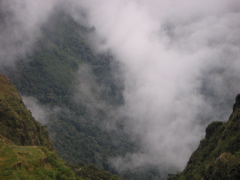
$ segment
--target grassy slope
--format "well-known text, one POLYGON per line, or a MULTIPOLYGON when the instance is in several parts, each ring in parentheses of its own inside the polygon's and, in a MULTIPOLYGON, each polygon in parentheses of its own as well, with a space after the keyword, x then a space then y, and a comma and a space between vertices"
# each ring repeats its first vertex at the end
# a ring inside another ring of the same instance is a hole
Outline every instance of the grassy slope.
POLYGON ((196 180, 209 180, 207 179, 216 180, 236 180, 240 179, 240 107, 240 96, 237 96, 235 105, 234 106, 234 110, 228 121, 229 122, 213 122, 207 127, 206 132, 206 137, 201 141, 199 146, 197 150, 193 153, 184 171, 168 179, 173 180, 189 180, 187 179, 196 180))
POLYGON ((1 136, 0 139, 0 179, 17 179, 15 180, 22 179, 22 180, 31 179, 76 179, 74 174, 55 153, 48 150, 48 149, 41 146, 18 146, 10 143, 5 137, 1 136))
POLYGON ((97 169, 94 165, 71 166, 71 168, 67 167, 64 161, 62 161, 54 151, 50 151, 46 148, 42 146, 19 146, 15 145, 9 140, 3 136, 0 136, 0 179, 19 180, 42 179, 47 180, 47 179, 76 180, 119 180, 121 179, 117 176, 105 171, 97 169))

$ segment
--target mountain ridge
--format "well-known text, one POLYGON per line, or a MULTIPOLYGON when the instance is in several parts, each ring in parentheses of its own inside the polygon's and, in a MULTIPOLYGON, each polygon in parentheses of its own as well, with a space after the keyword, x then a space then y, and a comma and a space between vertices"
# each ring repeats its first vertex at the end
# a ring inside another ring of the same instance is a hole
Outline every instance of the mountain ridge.
MULTIPOLYGON (((138 152, 138 147, 124 131, 108 131, 98 125, 105 121, 113 122, 114 117, 107 114, 108 109, 100 108, 95 108, 94 103, 88 104, 88 97, 94 100, 97 96, 96 102, 103 102, 108 104, 112 107, 117 107, 125 102, 121 91, 125 88, 113 76, 111 64, 114 60, 110 54, 96 54, 85 38, 90 35, 94 29, 82 26, 72 18, 66 14, 59 12, 54 15, 49 21, 41 27, 42 35, 35 45, 34 50, 25 57, 17 62, 14 68, 6 72, 13 82, 21 94, 36 98, 42 106, 51 107, 57 106, 67 111, 61 111, 48 119, 47 127, 57 150, 60 156, 66 161, 75 164, 71 166, 76 174, 84 175, 83 171, 79 171, 79 164, 86 163, 88 167, 81 166, 82 170, 86 168, 86 174, 94 175, 88 171, 93 170, 96 174, 94 163, 98 168, 107 170, 113 173, 117 172, 108 160, 115 157, 123 157, 128 153, 138 152), (75 91, 81 83, 89 83, 90 88, 88 96, 82 92, 75 91), (84 76, 86 72, 92 77, 93 82, 88 79, 84 76), (89 71, 79 72, 85 67, 89 67, 89 71), (99 91, 91 91, 91 87, 93 90, 102 89, 99 91)), ((238 159, 238 145, 234 142, 239 138, 232 138, 231 133, 236 131, 232 131, 230 126, 235 123, 221 122, 213 122, 206 128, 206 137, 201 142, 199 147, 192 155, 185 170, 181 173, 170 177, 170 179, 204 179, 219 177, 219 163, 221 159, 233 162, 233 165, 229 164, 230 172, 236 162, 232 159, 238 159), (230 138, 229 145, 223 138, 230 138)), ((146 166, 126 171, 124 177, 128 179, 155 179, 166 178, 161 173, 158 167, 147 167, 146 166)), ((30 145, 39 144, 40 141, 38 137, 32 139, 33 133, 25 137, 27 129, 20 119, 16 125, 20 126, 24 130, 19 132, 18 137, 14 141, 18 146, 25 141, 24 145, 30 145)), ((237 112, 240 106, 238 97, 234 106, 234 112, 229 119, 236 119, 238 115, 237 112)), ((9 134, 7 131, 3 132, 6 138, 12 139, 10 135, 15 133, 14 127, 9 134)), ((18 117, 18 110, 14 111, 9 111, 9 117, 18 117)), ((125 119, 121 119, 118 130, 122 130, 125 119)), ((17 98, 15 104, 19 102, 22 104, 21 99, 17 98)), ((13 149, 17 149, 14 145, 9 147, 13 149)), ((8 112, 7 108, 1 112, 8 112)), ((7 130, 4 125, 2 131, 7 130)), ((34 133, 39 130, 33 130, 34 133)))
POLYGON ((21 97, 16 90, 9 78, 8 78, 0 74, 0 82, 1 86, 0 89, 1 93, 0 94, 0 108, 1 106, 0 113, 1 119, 0 124, 1 128, 0 130, 0 134, 4 136, 12 141, 17 145, 43 145, 47 147, 51 150, 53 149, 52 143, 48 136, 48 132, 45 129, 40 123, 36 122, 32 116, 30 111, 26 109, 21 97))
POLYGON ((118 107, 123 101, 122 92, 122 88, 112 74, 111 64, 114 63, 110 54, 96 54, 84 38, 91 35, 91 30, 80 25, 71 17, 63 12, 59 12, 46 23, 42 27, 42 36, 35 45, 35 50, 24 59, 17 62, 15 67, 6 72, 20 93, 25 96, 37 99, 42 106, 49 107, 57 107, 61 110, 48 118, 46 125, 58 153, 65 161, 76 164, 83 163, 89 164, 94 163, 98 168, 107 170, 116 173, 109 160, 111 158, 118 156, 122 156, 129 151, 134 151, 133 144, 127 134, 122 131, 116 131, 104 128, 104 122, 112 123, 115 116, 109 116, 109 107, 114 108, 118 107), (87 86, 90 90, 82 92, 81 87, 85 88, 87 86), (98 106, 98 103, 106 105, 107 108, 98 106))
POLYGON ((46 128, 39 123, 33 118, 31 113, 25 106, 21 97, 8 77, 0 74, 0 179, 39 179, 84 180, 94 179, 97 180, 105 179, 120 180, 121 178, 108 172, 99 169, 92 165, 87 165, 83 164, 79 165, 72 165, 65 162, 58 156, 48 135, 46 128))
POLYGON ((209 124, 206 129, 206 133, 205 138, 201 141, 199 146, 192 154, 189 160, 185 169, 181 172, 176 175, 172 175, 167 179, 172 180, 183 180, 187 179, 198 180, 209 180, 207 179, 216 180, 235 180, 240 179, 240 94, 238 94, 235 99, 235 102, 233 106, 233 111, 229 118, 228 122, 221 122, 215 121, 209 124))

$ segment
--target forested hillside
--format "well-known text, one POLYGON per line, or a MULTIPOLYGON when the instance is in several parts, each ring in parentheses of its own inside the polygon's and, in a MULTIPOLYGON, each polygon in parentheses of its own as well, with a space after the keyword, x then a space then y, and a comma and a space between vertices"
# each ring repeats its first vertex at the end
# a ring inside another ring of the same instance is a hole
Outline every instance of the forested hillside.
POLYGON ((233 112, 227 122, 212 122, 206 129, 206 134, 205 138, 201 141, 199 146, 197 150, 193 153, 184 171, 176 175, 169 178, 169 180, 200 180, 236 180, 240 179, 240 115, 239 117, 240 109, 240 95, 236 96, 236 101, 233 107, 233 112))
MULTIPOLYGON (((131 139, 122 129, 125 119, 118 120, 116 109, 122 105, 124 101, 122 94, 123 86, 120 77, 113 75, 113 71, 121 71, 110 54, 105 53, 103 54, 94 52, 89 39, 94 28, 84 26, 78 23, 64 12, 61 11, 54 14, 47 23, 42 26, 42 36, 36 43, 33 51, 17 63, 15 67, 4 72, 9 76, 25 100, 28 101, 34 98, 40 105, 53 112, 51 112, 44 121, 44 125, 46 125, 58 153, 65 161, 76 164, 86 163, 87 164, 94 163, 97 167, 116 173, 118 172, 110 163, 111 158, 123 155, 127 153, 136 151, 138 148, 131 139)), ((156 167, 145 167, 124 172, 123 176, 129 179, 135 179, 144 177, 152 179, 161 177, 156 167)))
POLYGON ((111 179, 144 180, 189 179, 238 179, 239 163, 238 106, 239 96, 229 121, 225 122, 231 112, 231 106, 235 95, 239 93, 240 85, 239 69, 240 49, 239 21, 240 13, 240 4, 238 0, 169 1, 165 0, 113 0, 98 1, 94 0, 0 0, 0 72, 2 79, 0 109, 0 167, 5 171, 2 175, 10 178, 35 179, 38 173, 42 179, 111 179))
POLYGON ((105 171, 97 169, 94 165, 86 165, 82 164, 79 166, 67 164, 58 156, 48 135, 46 128, 34 120, 30 111, 26 109, 25 105, 23 103, 22 99, 11 82, 7 77, 0 75, 0 179, 43 179, 70 179, 74 180, 77 179, 81 180, 96 179, 110 179, 117 180, 121 178, 105 171))
POLYGON ((117 134, 117 132, 108 132, 101 127, 100 122, 107 120, 108 116, 105 111, 108 109, 95 107, 97 101, 101 101, 107 104, 116 105, 120 104, 122 100, 121 93, 121 89, 111 76, 110 59, 110 55, 95 55, 90 48, 85 39, 88 34, 91 33, 91 29, 82 26, 76 23, 72 18, 61 12, 52 17, 49 22, 42 27, 43 37, 38 41, 34 52, 28 56, 28 60, 24 60, 25 63, 19 62, 14 70, 8 74, 22 95, 34 97, 38 99, 41 104, 46 105, 59 107, 61 110, 48 119, 47 125, 51 135, 54 136, 53 141, 56 148, 59 153, 66 161, 74 163, 93 163, 102 168, 108 169, 108 158, 115 155, 120 154, 132 149, 131 143, 127 141, 127 136, 123 133, 117 134), (86 94, 81 94, 81 89, 77 88, 82 81, 88 86, 93 89, 94 93, 100 93, 95 95, 90 92, 90 94, 99 98, 92 102, 86 94), (87 75, 79 71, 82 67, 90 69, 86 71, 87 75), (91 79, 83 79, 89 76, 93 77, 94 82, 88 81, 91 79), (85 77, 78 77, 83 75, 85 77))
POLYGON ((52 143, 48 136, 48 132, 40 123, 36 122, 32 116, 30 111, 26 109, 25 105, 23 103, 22 99, 9 79, 0 74, 0 128, 0 134, 5 137, 11 140, 14 144, 19 145, 26 145, 24 146, 34 145, 45 146, 52 150, 53 148, 52 143))

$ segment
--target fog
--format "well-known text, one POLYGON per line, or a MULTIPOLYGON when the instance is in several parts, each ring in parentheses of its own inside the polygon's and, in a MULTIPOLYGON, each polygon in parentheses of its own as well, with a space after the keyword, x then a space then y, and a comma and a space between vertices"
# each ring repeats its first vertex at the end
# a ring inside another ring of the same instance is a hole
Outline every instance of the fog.
POLYGON ((23 101, 25 105, 31 112, 33 117, 39 122, 43 125, 48 125, 51 118, 54 118, 54 115, 56 115, 60 112, 65 110, 65 109, 55 106, 55 107, 47 105, 42 105, 36 98, 29 96, 22 96, 23 101))
MULTIPOLYGON (((8 64, 12 65, 21 57, 30 52, 35 40, 40 36, 39 27, 56 8, 62 7, 77 20, 95 28, 94 37, 90 40, 98 53, 109 51, 123 67, 121 71, 124 82, 124 95, 125 103, 117 113, 126 118, 125 131, 138 141, 141 148, 138 153, 129 153, 123 157, 117 157, 111 160, 116 169, 123 170, 130 168, 153 165, 164 171, 175 170, 183 170, 191 154, 198 144, 200 139, 204 137, 204 130, 208 123, 215 120, 226 120, 230 114, 234 97, 239 92, 240 80, 239 76, 240 36, 240 4, 238 0, 204 0, 200 2, 187 0, 178 1, 158 0, 104 0, 100 2, 95 0, 71 0, 63 2, 59 1, 37 1, 27 0, 19 2, 14 0, 8 1, 1 0, 1 6, 7 6, 14 14, 2 29, 0 33, 0 60, 1 66, 8 64), (20 41, 22 42, 21 47, 16 44, 20 41)), ((77 92, 85 92, 84 88, 77 92)))
POLYGON ((40 27, 48 18, 52 11, 55 6, 54 0, 48 0, 47 3, 44 3, 40 0, 33 0, 35 1, 25 0, 21 1, 15 0, 1 0, 0 3, 0 48, 0 61, 1 65, 0 69, 2 70, 7 67, 14 66, 16 61, 18 61, 23 58, 28 54, 34 49, 34 44, 39 37, 41 36, 40 27))
POLYGON ((89 21, 96 29, 98 43, 94 43, 100 52, 110 50, 120 62, 124 64, 124 70, 125 88, 124 95, 126 103, 121 111, 129 120, 126 126, 126 131, 139 139, 142 148, 139 153, 129 154, 124 157, 119 157, 113 160, 116 167, 129 168, 145 165, 156 165, 163 169, 183 169, 190 155, 204 135, 204 129, 209 122, 215 120, 227 120, 231 110, 230 103, 239 90, 239 79, 238 75, 240 35, 238 31, 240 27, 239 18, 239 1, 203 1, 199 2, 187 1, 153 1, 104 1, 99 4, 95 1, 82 1, 83 6, 87 9, 89 21))

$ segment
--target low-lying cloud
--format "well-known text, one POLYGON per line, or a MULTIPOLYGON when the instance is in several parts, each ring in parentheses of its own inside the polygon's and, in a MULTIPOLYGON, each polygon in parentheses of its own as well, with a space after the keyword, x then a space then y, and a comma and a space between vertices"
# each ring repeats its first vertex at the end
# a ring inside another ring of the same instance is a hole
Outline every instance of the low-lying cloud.
POLYGON ((44 3, 40 0, 36 0, 32 1, 28 0, 24 0, 20 1, 16 0, 1 0, 0 3, 0 61, 1 65, 0 70, 3 71, 5 67, 14 66, 15 62, 25 58, 24 57, 28 54, 30 54, 34 47, 34 44, 41 35, 40 27, 46 21, 56 5, 56 0, 50 0, 44 3))
POLYGON ((22 96, 23 101, 26 106, 31 112, 33 117, 39 122, 44 125, 46 125, 50 123, 52 118, 57 117, 55 116, 63 110, 63 109, 59 107, 53 107, 46 105, 42 105, 36 98, 29 96, 22 96))
POLYGON ((124 95, 126 103, 122 109, 122 113, 127 116, 129 120, 126 126, 126 131, 140 139, 141 149, 140 153, 128 154, 124 157, 117 158, 113 161, 117 168, 122 167, 138 167, 144 165, 155 165, 162 169, 183 169, 191 153, 196 147, 203 136, 206 124, 214 120, 226 120, 230 112, 228 101, 233 99, 239 89, 238 83, 239 79, 238 74, 240 40, 239 31, 240 25, 239 21, 240 11, 240 5, 238 1, 219 1, 213 0, 209 1, 193 2, 188 0, 182 1, 134 1, 111 1, 105 0, 100 5, 93 1, 82 1, 87 10, 90 24, 94 25, 98 39, 98 51, 106 51, 110 50, 113 54, 125 67, 125 88, 124 95))
MULTIPOLYGON (((214 120, 227 120, 234 97, 239 91, 239 87, 240 33, 240 4, 238 0, 204 0, 200 2, 185 0, 180 1, 154 0, 104 0, 100 2, 93 0, 70 0, 62 6, 63 1, 35 1, 27 0, 19 2, 2 0, 1 5, 10 7, 11 12, 15 13, 12 18, 0 27, 4 31, 0 31, 0 60, 1 66, 14 63, 19 55, 24 55, 30 51, 30 46, 39 36, 38 30, 41 23, 45 21, 55 7, 61 7, 73 15, 76 20, 82 21, 84 11, 85 23, 95 27, 95 36, 92 41, 97 51, 102 52, 109 51, 122 66, 125 87, 124 92, 125 105, 118 112, 128 119, 125 124, 125 131, 137 140, 141 149, 135 153, 129 153, 124 157, 117 157, 111 161, 119 169, 139 167, 146 165, 153 165, 162 170, 179 170, 183 169, 190 155, 204 135, 204 130, 207 124, 214 120)), ((85 84, 80 93, 90 86, 85 84)))

